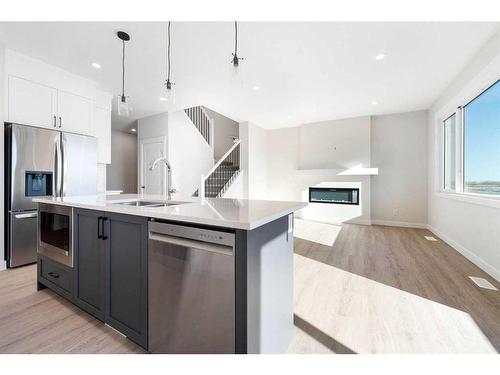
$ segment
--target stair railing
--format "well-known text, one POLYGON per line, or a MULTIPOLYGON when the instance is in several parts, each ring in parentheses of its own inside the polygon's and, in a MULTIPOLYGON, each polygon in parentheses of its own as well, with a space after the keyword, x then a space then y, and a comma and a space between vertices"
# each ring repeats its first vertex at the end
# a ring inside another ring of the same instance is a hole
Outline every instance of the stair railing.
MULTIPOLYGON (((228 173, 227 168, 225 169, 221 167, 224 163, 231 165, 239 169, 240 165, 240 147, 241 139, 234 139, 234 143, 228 150, 210 170, 206 175, 202 173, 200 181, 199 197, 205 197, 206 188, 210 188, 210 186, 206 186, 206 183, 210 176, 214 175, 216 177, 224 178, 228 181, 231 176, 225 175, 228 173)), ((234 174, 234 171, 230 172, 234 174)))
POLYGON ((208 144, 213 148, 214 131, 213 120, 208 115, 202 106, 196 106, 184 110, 186 114, 208 144))

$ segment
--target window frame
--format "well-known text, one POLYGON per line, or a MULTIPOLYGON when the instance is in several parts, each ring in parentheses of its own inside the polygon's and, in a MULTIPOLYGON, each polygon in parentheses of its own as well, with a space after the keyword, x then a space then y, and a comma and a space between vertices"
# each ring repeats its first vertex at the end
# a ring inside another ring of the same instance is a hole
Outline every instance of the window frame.
POLYGON ((496 195, 479 193, 473 193, 464 191, 464 158, 465 154, 464 149, 464 138, 465 134, 464 117, 464 108, 475 100, 491 88, 500 82, 500 78, 472 95, 468 96, 466 100, 464 100, 465 104, 459 106, 454 110, 446 111, 444 116, 439 117, 440 134, 441 134, 439 143, 440 147, 440 155, 439 182, 438 195, 451 198, 462 201, 470 201, 473 203, 483 204, 489 206, 500 207, 500 194, 496 195), (445 129, 444 122, 454 115, 456 115, 456 139, 455 190, 449 189, 445 189, 445 167, 444 163, 445 159, 445 129))
POLYGON ((440 190, 443 192, 449 192, 453 193, 457 192, 458 188, 458 176, 457 172, 458 166, 457 152, 458 147, 457 138, 459 132, 458 123, 458 112, 454 111, 448 116, 441 120, 441 147, 442 151, 441 160, 441 175, 440 190), (454 122, 455 130, 455 171, 453 172, 455 176, 455 189, 446 188, 446 150, 447 150, 445 142, 446 142, 446 129, 445 125, 446 121, 452 118, 455 115, 455 124, 454 122))

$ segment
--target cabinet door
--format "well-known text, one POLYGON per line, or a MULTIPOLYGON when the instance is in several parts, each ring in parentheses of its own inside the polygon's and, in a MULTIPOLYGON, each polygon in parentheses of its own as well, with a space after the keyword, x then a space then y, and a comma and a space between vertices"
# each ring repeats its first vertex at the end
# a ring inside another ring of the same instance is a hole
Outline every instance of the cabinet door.
POLYGON ((75 133, 87 135, 92 135, 92 115, 93 107, 92 102, 88 99, 74 94, 59 90, 57 93, 58 126, 62 130, 75 133))
POLYGON ((109 164, 111 163, 111 111, 108 109, 96 106, 94 109, 94 127, 95 135, 97 138, 97 159, 98 163, 109 164))
POLYGON ((46 128, 55 128, 55 123, 57 91, 50 87, 46 86, 17 77, 9 76, 8 81, 8 121, 10 122, 46 128))
POLYGON ((104 320, 105 304, 105 279, 106 241, 99 237, 100 231, 99 225, 104 216, 104 212, 80 209, 74 209, 74 225, 75 267, 76 303, 83 309, 101 320, 104 320))
POLYGON ((106 309, 106 323, 124 334, 130 339, 147 349, 147 305, 148 301, 147 294, 147 218, 128 215, 106 213, 107 216, 105 234, 108 238, 106 292, 107 290, 106 309))

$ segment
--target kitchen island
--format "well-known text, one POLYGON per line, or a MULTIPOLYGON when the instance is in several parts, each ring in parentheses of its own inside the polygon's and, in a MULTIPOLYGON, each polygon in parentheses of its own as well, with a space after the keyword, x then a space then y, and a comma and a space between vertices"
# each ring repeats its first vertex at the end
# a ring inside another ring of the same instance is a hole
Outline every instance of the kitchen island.
POLYGON ((92 196, 34 199, 39 205, 38 288, 48 287, 153 353, 278 353, 286 351, 293 329, 293 212, 305 207, 306 203, 206 198, 186 202, 166 201, 160 196, 120 195, 116 196, 92 196))

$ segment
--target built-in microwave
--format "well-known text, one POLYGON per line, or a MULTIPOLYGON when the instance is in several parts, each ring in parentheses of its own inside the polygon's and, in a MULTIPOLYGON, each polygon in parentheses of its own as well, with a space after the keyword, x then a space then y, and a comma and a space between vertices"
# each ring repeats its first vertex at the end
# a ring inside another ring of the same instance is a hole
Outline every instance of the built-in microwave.
POLYGON ((70 207, 54 205, 39 204, 38 215, 38 241, 37 252, 53 260, 73 268, 73 222, 73 209, 70 207))

